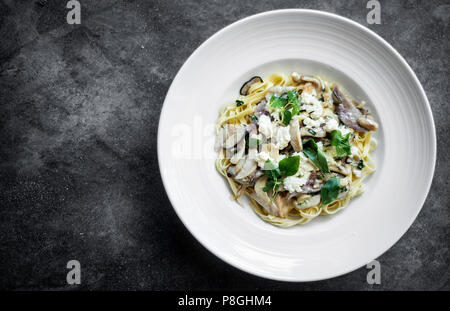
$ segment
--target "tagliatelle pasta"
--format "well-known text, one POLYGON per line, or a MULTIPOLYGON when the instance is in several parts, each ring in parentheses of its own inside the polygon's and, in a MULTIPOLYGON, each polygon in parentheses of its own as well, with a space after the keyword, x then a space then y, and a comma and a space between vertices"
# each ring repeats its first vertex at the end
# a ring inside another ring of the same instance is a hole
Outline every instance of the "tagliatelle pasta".
POLYGON ((362 103, 354 102, 336 85, 318 76, 310 76, 294 72, 290 75, 274 74, 266 78, 254 77, 244 84, 236 101, 222 107, 216 127, 216 148, 218 155, 216 165, 217 171, 227 179, 234 196, 239 202, 243 194, 249 197, 251 207, 263 220, 280 227, 288 227, 306 223, 319 216, 334 214, 347 205, 349 201, 363 192, 363 179, 375 170, 375 165, 370 155, 377 145, 371 134, 378 126, 362 103))

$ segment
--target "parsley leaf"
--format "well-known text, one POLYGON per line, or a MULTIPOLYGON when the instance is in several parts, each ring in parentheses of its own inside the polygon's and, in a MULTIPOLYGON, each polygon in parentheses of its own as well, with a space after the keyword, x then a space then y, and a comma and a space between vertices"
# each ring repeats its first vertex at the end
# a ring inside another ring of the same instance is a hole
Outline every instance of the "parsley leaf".
POLYGON ((274 197, 278 194, 278 190, 282 183, 282 181, 279 181, 278 178, 281 178, 281 173, 279 168, 273 163, 269 160, 268 159, 265 163, 264 168, 264 174, 268 179, 267 183, 263 189, 263 191, 268 192, 271 190, 273 191, 273 197, 274 197))
POLYGON ((318 147, 318 146, 312 138, 309 139, 303 142, 303 152, 320 170, 321 171, 325 173, 330 173, 330 172, 326 158, 324 154, 318 147))
POLYGON ((282 174, 286 176, 291 176, 296 174, 299 168, 300 157, 298 156, 293 156, 282 159, 279 163, 279 169, 282 174))
POLYGON ((264 192, 269 192, 271 189, 273 192, 273 197, 274 197, 278 194, 278 190, 282 183, 282 181, 278 181, 277 179, 271 179, 273 180, 268 180, 268 181, 263 189, 264 192))
POLYGON ((363 160, 360 160, 357 165, 357 167, 360 171, 361 170, 365 167, 364 162, 363 160))
POLYGON ((279 96, 272 95, 269 105, 275 108, 283 108, 287 103, 287 99, 282 97, 277 97, 279 96))
POLYGON ((281 179, 282 177, 289 176, 296 174, 299 168, 300 156, 293 156, 282 159, 279 163, 278 167, 273 163, 269 160, 266 161, 264 167, 264 174, 268 179, 263 191, 268 192, 272 190, 273 192, 273 198, 278 194, 279 188, 283 183, 281 179))
POLYGON ((281 173, 279 168, 273 163, 269 160, 268 159, 265 163, 264 168, 264 174, 267 178, 272 179, 280 178, 281 177, 281 173))
POLYGON ((288 93, 287 91, 288 101, 288 105, 292 105, 292 116, 299 114, 300 112, 299 102, 298 93, 297 91, 289 91, 288 93))
POLYGON ((351 148, 349 140, 351 133, 349 133, 343 137, 341 131, 337 130, 333 130, 331 133, 331 145, 335 146, 336 150, 337 157, 341 158, 346 156, 351 155, 351 148))
POLYGON ((251 118, 251 119, 255 121, 259 119, 258 118, 256 115, 252 115, 251 118))
POLYGON ((236 100, 236 106, 238 107, 243 105, 245 103, 241 100, 236 100))
POLYGON ((288 125, 290 122, 292 118, 292 114, 293 115, 289 110, 282 110, 281 115, 282 113, 282 121, 284 125, 288 125))
POLYGON ((334 177, 330 179, 329 179, 322 188, 320 193, 321 197, 322 204, 325 205, 330 203, 336 200, 338 196, 341 191, 341 187, 339 178, 335 177, 334 177))

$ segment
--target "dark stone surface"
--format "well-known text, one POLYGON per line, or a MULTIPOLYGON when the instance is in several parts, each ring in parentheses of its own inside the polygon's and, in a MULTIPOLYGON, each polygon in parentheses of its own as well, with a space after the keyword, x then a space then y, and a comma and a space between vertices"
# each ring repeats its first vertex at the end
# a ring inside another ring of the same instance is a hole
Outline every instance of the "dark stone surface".
POLYGON ((0 4, 0 232, 0 289, 73 289, 66 284, 66 261, 77 258, 82 264, 82 284, 75 289, 263 289, 326 290, 357 289, 368 290, 391 289, 450 289, 449 148, 450 121, 448 72, 450 3, 446 1, 382 1, 382 25, 368 26, 386 39, 406 58, 425 88, 434 113, 438 142, 437 167, 431 191, 418 219, 400 241, 379 259, 382 266, 382 285, 367 285, 365 268, 331 280, 309 283, 284 283, 262 279, 242 272, 221 261, 200 245, 188 232, 174 213, 163 188, 157 163, 156 138, 159 115, 165 94, 180 66, 201 42, 226 25, 252 14, 278 8, 312 8, 336 13, 350 18, 366 26, 366 1, 240 1, 236 0, 220 1, 82 1, 82 22, 76 26, 66 24, 66 1, 49 0, 44 6, 31 1, 2 0, 0 4))

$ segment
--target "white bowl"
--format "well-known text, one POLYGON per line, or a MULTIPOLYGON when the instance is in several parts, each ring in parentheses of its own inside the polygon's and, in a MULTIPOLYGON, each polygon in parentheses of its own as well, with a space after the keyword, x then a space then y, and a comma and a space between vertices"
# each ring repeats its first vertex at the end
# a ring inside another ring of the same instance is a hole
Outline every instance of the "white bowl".
POLYGON ((161 114, 158 133, 158 157, 163 182, 174 209, 187 228, 203 245, 220 258, 238 268, 259 276, 284 281, 310 281, 331 278, 354 270, 368 263, 390 248, 408 229, 420 211, 430 187, 434 170, 436 151, 435 129, 431 110, 423 88, 414 73, 402 57, 385 41, 373 32, 351 20, 325 12, 295 9, 266 12, 243 19, 223 29, 204 42, 190 57, 177 74, 167 94, 161 114), (253 75, 266 76, 275 72, 289 73, 293 71, 321 75, 340 84, 358 100, 366 100, 369 108, 381 126, 376 135, 379 145, 373 155, 378 170, 366 180, 366 191, 335 215, 319 217, 306 225, 285 229, 275 227, 261 220, 246 203, 242 206, 230 199, 231 192, 223 177, 218 174, 214 165, 216 154, 213 149, 214 129, 221 105, 236 100, 241 84, 253 75))

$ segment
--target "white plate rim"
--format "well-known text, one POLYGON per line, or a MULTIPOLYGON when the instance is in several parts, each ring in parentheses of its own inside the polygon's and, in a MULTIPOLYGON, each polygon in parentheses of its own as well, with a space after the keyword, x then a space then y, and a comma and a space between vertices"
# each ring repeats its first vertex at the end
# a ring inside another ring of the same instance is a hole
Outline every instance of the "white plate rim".
POLYGON ((200 51, 207 47, 208 43, 228 30, 254 19, 275 14, 302 12, 336 19, 348 23, 362 31, 367 35, 377 40, 385 47, 389 49, 402 64, 413 79, 415 84, 418 88, 422 100, 425 104, 427 113, 426 118, 431 126, 432 143, 432 166, 431 173, 425 183, 427 186, 417 207, 407 226, 401 230, 390 247, 380 252, 377 259, 395 245, 408 230, 416 219, 422 208, 429 193, 432 183, 435 171, 437 147, 435 123, 430 104, 422 85, 414 72, 406 61, 397 50, 378 34, 366 27, 348 18, 332 13, 324 11, 311 9, 281 9, 279 10, 272 10, 251 15, 226 26, 215 33, 206 40, 191 54, 178 71, 169 88, 164 101, 161 111, 158 125, 157 146, 158 166, 163 184, 170 202, 177 215, 183 224, 201 245, 223 261, 242 271, 264 278, 280 281, 291 282, 310 282, 324 280, 333 278, 347 274, 360 268, 364 265, 354 267, 341 271, 337 272, 326 277, 322 277, 303 279, 299 279, 288 277, 275 277, 272 275, 268 276, 258 270, 251 269, 231 260, 224 255, 214 250, 212 246, 206 244, 202 238, 193 232, 183 218, 180 212, 176 206, 170 192, 170 187, 167 183, 168 176, 164 172, 161 167, 161 159, 163 156, 160 146, 163 139, 161 128, 162 121, 165 115, 167 99, 173 91, 173 86, 182 74, 185 69, 200 51))

